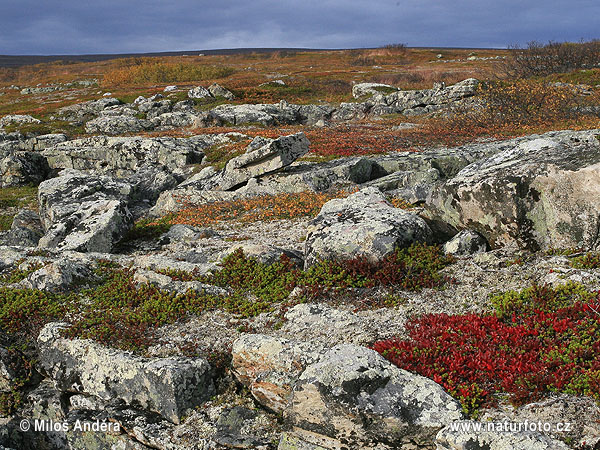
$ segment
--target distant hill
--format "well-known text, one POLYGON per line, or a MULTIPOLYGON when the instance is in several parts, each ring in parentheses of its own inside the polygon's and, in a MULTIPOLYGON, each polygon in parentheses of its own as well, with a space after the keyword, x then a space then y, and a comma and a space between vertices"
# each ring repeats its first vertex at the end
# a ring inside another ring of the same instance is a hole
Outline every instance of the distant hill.
POLYGON ((207 55, 222 55, 252 53, 269 53, 279 51, 323 51, 323 49, 293 48, 239 48, 235 49, 198 50, 171 52, 141 53, 117 54, 66 55, 0 55, 0 67, 17 67, 27 65, 32 65, 42 63, 47 63, 60 60, 64 61, 85 62, 94 62, 120 58, 137 57, 156 57, 179 56, 204 54, 207 55))

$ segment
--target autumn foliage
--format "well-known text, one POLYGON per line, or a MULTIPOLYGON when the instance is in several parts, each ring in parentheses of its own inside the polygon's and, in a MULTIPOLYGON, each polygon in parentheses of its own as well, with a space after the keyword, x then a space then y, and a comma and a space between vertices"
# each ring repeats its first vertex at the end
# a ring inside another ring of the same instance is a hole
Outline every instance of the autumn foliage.
POLYGON ((426 376, 441 384, 451 395, 460 400, 466 412, 475 413, 479 407, 494 405, 500 394, 506 393, 516 405, 536 399, 547 393, 554 392, 592 396, 600 399, 600 342, 597 337, 600 330, 600 304, 597 293, 589 293, 574 283, 559 287, 535 286, 520 293, 510 292, 491 299, 498 309, 498 315, 474 314, 450 316, 446 314, 429 314, 411 320, 407 326, 410 339, 394 339, 376 342, 373 348, 399 367, 426 376))

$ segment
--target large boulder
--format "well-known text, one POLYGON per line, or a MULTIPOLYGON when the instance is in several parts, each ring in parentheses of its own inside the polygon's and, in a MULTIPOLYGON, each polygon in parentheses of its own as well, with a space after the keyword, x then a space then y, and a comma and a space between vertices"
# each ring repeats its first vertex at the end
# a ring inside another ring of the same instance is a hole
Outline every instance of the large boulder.
POLYGON ((106 348, 90 340, 68 339, 59 336, 66 324, 52 323, 45 326, 40 333, 38 340, 40 369, 53 380, 58 389, 64 392, 88 394, 105 401, 121 400, 130 405, 138 406, 157 413, 174 423, 180 423, 182 417, 195 407, 200 405, 215 392, 209 363, 202 358, 145 358, 134 356, 129 353, 106 348))
POLYGON ((3 157, 0 156, 0 187, 2 188, 32 184, 37 184, 44 180, 49 176, 50 170, 48 163, 45 157, 36 152, 20 151, 16 152, 12 152, 3 157))
POLYGON ((165 137, 157 138, 96 136, 63 142, 42 151, 52 169, 72 169, 105 173, 118 177, 126 177, 137 173, 140 168, 146 164, 165 167, 171 171, 182 168, 186 165, 200 163, 205 155, 201 150, 211 143, 203 140, 165 137))
POLYGON ((462 418, 461 406, 435 382, 419 375, 412 374, 393 365, 373 350, 350 344, 344 344, 333 348, 323 355, 319 361, 307 367, 297 381, 294 389, 291 407, 286 413, 286 417, 297 429, 324 436, 353 448, 365 448, 376 443, 388 445, 393 448, 404 448, 403 445, 428 445, 441 428, 462 418))
POLYGON ((432 231, 424 220, 415 214, 392 206, 376 187, 368 187, 343 199, 334 199, 324 204, 318 216, 310 224, 305 244, 305 267, 309 267, 322 259, 350 259, 361 256, 372 262, 379 261, 399 247, 406 247, 416 242, 429 242, 432 238, 432 231))
POLYGON ((353 97, 357 99, 369 95, 375 95, 383 93, 388 93, 399 90, 399 89, 393 86, 385 84, 379 83, 358 83, 352 86, 352 93, 353 97))
POLYGON ((115 244, 132 225, 132 217, 128 207, 129 198, 131 194, 131 186, 104 176, 91 176, 77 171, 66 169, 60 176, 41 183, 38 189, 39 211, 45 234, 39 242, 40 247, 87 252, 100 252, 109 253, 115 244))
POLYGON ((36 247, 44 232, 38 213, 28 209, 21 209, 13 219, 12 226, 6 235, 2 237, 0 242, 5 245, 18 245, 26 247, 36 247))
POLYGON ((303 132, 275 139, 255 138, 249 145, 245 153, 230 160, 226 166, 217 187, 221 190, 232 190, 240 187, 253 178, 273 172, 289 165, 309 151, 309 142, 303 132))
POLYGON ((432 215, 457 228, 470 228, 483 234, 494 247, 512 244, 535 250, 540 249, 576 247, 595 248, 600 244, 598 232, 600 221, 598 214, 600 207, 600 151, 599 130, 577 132, 567 131, 550 133, 509 142, 501 152, 465 167, 457 175, 434 190, 429 201, 432 215))

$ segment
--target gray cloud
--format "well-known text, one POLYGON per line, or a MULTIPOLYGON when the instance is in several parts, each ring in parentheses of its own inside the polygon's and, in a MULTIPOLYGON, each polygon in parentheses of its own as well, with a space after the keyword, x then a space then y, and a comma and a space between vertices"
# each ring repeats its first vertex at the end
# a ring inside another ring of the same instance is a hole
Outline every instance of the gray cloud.
POLYGON ((181 0, 170 2, 163 0, 104 0, 100 2, 86 2, 71 0, 6 0, 0 19, 0 54, 65 54, 147 52, 242 47, 302 47, 325 48, 371 47, 400 42, 415 46, 503 47, 510 44, 523 44, 531 40, 577 40, 597 37, 597 19, 600 15, 600 4, 595 0, 542 0, 522 1, 456 0, 451 3, 432 0, 315 0, 297 1, 257 0, 250 2, 227 0, 216 2, 181 0))

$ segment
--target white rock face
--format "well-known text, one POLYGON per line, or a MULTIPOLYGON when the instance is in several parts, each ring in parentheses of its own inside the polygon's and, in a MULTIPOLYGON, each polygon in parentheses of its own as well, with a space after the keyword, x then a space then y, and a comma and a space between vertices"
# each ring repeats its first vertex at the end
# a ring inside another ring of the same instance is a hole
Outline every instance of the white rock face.
POLYGON ((326 203, 309 227, 305 247, 305 267, 309 267, 322 259, 350 259, 361 256, 373 262, 380 260, 399 247, 406 247, 415 242, 428 242, 433 234, 425 221, 415 214, 396 208, 389 204, 382 193, 376 187, 368 187, 344 199, 334 199, 326 203))
POLYGON ((40 349, 40 366, 61 391, 80 393, 95 396, 105 401, 120 399, 129 405, 140 405, 145 409, 156 412, 172 422, 179 423, 182 417, 192 408, 200 405, 215 392, 210 373, 210 365, 203 358, 141 358, 128 353, 104 347, 90 340, 68 339, 60 337, 60 332, 66 324, 52 323, 45 326, 38 338, 40 349))

